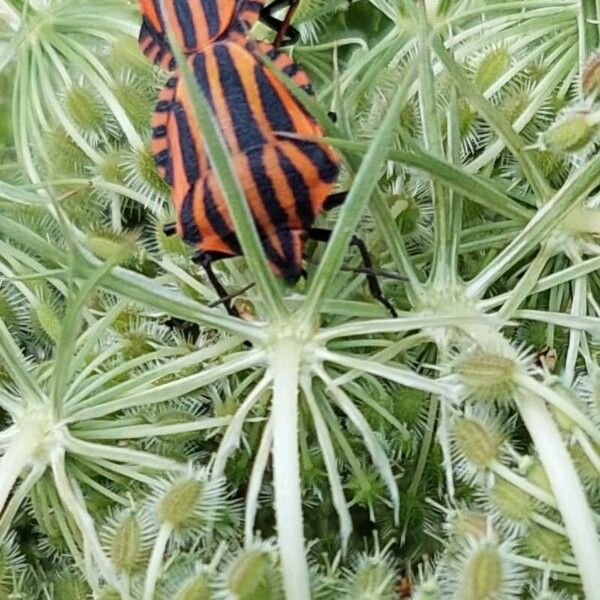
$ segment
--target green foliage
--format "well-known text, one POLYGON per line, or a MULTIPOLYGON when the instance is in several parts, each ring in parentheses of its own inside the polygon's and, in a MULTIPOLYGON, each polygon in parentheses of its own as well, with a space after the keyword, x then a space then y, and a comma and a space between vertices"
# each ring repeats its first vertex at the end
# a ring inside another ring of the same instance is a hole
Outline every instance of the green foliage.
MULTIPOLYGON (((229 156, 203 95, 192 85, 195 115, 245 253, 214 267, 227 290, 245 290, 235 301, 244 319, 229 317, 181 239, 163 236, 162 226, 173 220, 168 187, 157 172, 149 145, 152 107, 166 77, 137 48, 138 3, 125 0, 0 0, 0 475, 0 598, 36 600, 93 598, 137 600, 240 599, 420 599, 598 598, 600 553, 600 238, 599 73, 600 17, 597 1, 389 0, 302 0, 294 18, 302 39, 291 51, 313 79, 317 100, 291 88, 345 160, 337 188, 350 191, 343 207, 319 216, 317 225, 334 229, 329 243, 306 246, 306 278, 291 289, 271 275, 229 156), (366 240, 386 296, 401 314, 394 319, 372 296, 349 242, 354 233, 366 240)), ((273 35, 260 23, 251 34, 259 40, 273 35)))

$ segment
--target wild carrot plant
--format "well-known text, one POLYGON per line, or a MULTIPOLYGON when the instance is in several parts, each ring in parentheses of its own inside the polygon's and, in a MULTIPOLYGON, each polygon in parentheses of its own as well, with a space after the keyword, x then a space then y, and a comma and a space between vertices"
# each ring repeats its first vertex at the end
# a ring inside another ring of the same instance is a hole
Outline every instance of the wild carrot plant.
MULTIPOLYGON (((123 0, 0 0, 0 597, 58 599, 369 599, 600 598, 600 155, 600 8, 595 0, 329 0, 302 0, 295 18, 302 40, 286 50, 309 72, 317 94, 313 99, 273 70, 322 125, 327 138, 345 160, 338 187, 349 192, 343 206, 319 219, 334 232, 328 244, 307 246, 306 277, 292 288, 272 275, 229 155, 206 100, 181 61, 194 103, 194 117, 228 203, 244 256, 218 263, 218 275, 229 290, 247 289, 234 301, 243 319, 227 315, 184 243, 161 232, 173 217, 168 188, 155 168, 149 145, 152 107, 166 76, 146 62, 136 44, 140 21, 136 3, 123 0), (349 243, 354 234, 365 239, 397 319, 373 299, 349 243)), ((262 40, 271 34, 259 24, 251 34, 262 40)))

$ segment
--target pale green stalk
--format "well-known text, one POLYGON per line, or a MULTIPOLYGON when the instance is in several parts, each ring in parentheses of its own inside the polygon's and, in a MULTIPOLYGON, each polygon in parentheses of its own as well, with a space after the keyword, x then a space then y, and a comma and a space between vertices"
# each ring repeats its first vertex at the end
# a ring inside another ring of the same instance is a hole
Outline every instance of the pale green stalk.
POLYGON ((270 361, 273 378, 273 394, 271 415, 273 430, 273 479, 275 491, 275 499, 274 504, 285 594, 288 600, 309 600, 310 596, 309 590, 308 567, 305 549, 303 526, 301 481, 298 442, 298 406, 299 374, 301 357, 301 346, 300 341, 291 336, 280 338, 273 346, 270 361))
POLYGON ((249 546, 255 537, 253 533, 256 514, 259 502, 258 501, 262 484, 273 442, 273 419, 271 416, 265 425, 258 448, 255 454, 246 492, 244 512, 244 534, 245 546, 249 546))
POLYGON ((576 560, 585 594, 586 600, 600 600, 600 538, 583 489, 559 431, 550 414, 540 398, 525 392, 518 401, 519 412, 532 438, 556 499, 559 510, 563 519, 576 560))
POLYGON ((155 590, 157 582, 161 572, 163 559, 168 541, 172 532, 172 528, 168 523, 164 523, 161 527, 156 538, 148 564, 143 592, 143 600, 154 600, 155 596, 155 590))

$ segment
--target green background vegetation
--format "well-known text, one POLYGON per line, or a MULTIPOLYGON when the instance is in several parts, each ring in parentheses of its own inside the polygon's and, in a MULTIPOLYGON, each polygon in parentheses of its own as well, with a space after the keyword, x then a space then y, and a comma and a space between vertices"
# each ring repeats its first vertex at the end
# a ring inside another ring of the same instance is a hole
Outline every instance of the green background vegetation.
MULTIPOLYGON (((289 288, 270 273, 231 163, 203 97, 192 85, 196 118, 227 200, 246 256, 218 263, 218 275, 229 290, 251 287, 235 302, 245 319, 227 316, 184 243, 161 233, 173 217, 168 188, 158 176, 149 147, 151 112, 166 75, 149 64, 137 49, 138 4, 121 0, 0 1, 0 599, 334 599, 419 599, 600 598, 600 241, 600 103, 600 12, 597 0, 408 0, 302 1, 295 18, 302 40, 289 51, 313 78, 316 101, 293 89, 345 160, 338 187, 349 192, 346 204, 317 221, 335 231, 329 244, 307 244, 307 278, 289 288), (348 242, 356 232, 365 240, 379 268, 405 277, 383 279, 384 294, 401 313, 394 319, 371 296, 364 278, 344 268, 360 265, 348 242)), ((271 34, 259 24, 251 34, 264 40, 271 34)))

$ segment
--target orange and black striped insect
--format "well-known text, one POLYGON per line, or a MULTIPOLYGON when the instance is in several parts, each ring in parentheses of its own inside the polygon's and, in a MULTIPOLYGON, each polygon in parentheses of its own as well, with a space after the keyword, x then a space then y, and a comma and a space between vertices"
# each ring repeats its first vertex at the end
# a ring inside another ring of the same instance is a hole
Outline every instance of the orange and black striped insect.
MULTIPOLYGON (((172 55, 164 39, 165 19, 176 19, 176 37, 188 55, 187 59, 197 83, 209 102, 232 157, 235 169, 251 209, 268 261, 275 274, 293 283, 302 275, 303 248, 307 237, 327 241, 330 232, 312 227, 317 213, 343 200, 343 195, 332 193, 339 170, 339 158, 328 145, 310 140, 323 136, 321 128, 276 76, 260 62, 258 55, 264 53, 299 86, 311 93, 309 78, 291 59, 272 44, 254 42, 244 34, 264 10, 264 1, 245 0, 217 2, 213 0, 172 0, 165 4, 168 15, 162 15, 158 0, 140 1, 146 10, 140 42, 143 50, 158 63, 173 68, 172 55), (295 134, 294 140, 281 134, 295 134)), ((228 295, 211 269, 212 261, 242 254, 231 217, 202 142, 202 134, 194 124, 191 100, 185 86, 175 71, 161 93, 153 119, 153 151, 161 174, 171 186, 177 222, 164 228, 167 234, 178 233, 184 240, 198 249, 195 260, 203 266, 229 312, 235 314, 228 295)), ((363 243, 357 237, 353 240, 370 272, 367 277, 372 293, 395 315, 394 309, 382 294, 363 243)), ((282 39, 290 19, 289 15, 283 21, 276 39, 282 39)), ((298 3, 293 1, 289 11, 298 3)))
POLYGON ((184 54, 190 55, 203 50, 207 46, 235 32, 244 35, 253 25, 259 19, 277 32, 273 45, 277 48, 287 35, 290 41, 295 41, 299 35, 296 29, 291 26, 290 22, 300 0, 276 0, 265 6, 266 0, 165 0, 164 5, 164 14, 159 0, 140 0, 140 6, 143 19, 139 39, 141 49, 150 60, 167 70, 174 70, 175 62, 166 37, 166 23, 170 24, 178 44, 184 54), (281 22, 272 13, 287 5, 289 8, 285 17, 281 22))

